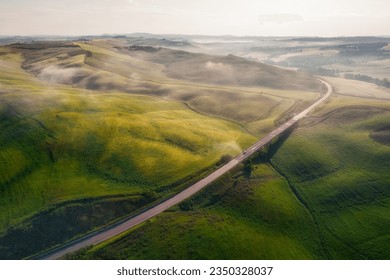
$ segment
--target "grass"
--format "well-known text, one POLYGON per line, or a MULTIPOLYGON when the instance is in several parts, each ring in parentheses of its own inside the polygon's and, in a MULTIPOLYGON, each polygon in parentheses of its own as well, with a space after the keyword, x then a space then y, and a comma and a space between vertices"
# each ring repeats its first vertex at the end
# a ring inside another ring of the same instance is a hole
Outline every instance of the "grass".
POLYGON ((154 60, 156 55, 158 62, 163 57, 168 56, 167 68, 165 72, 172 77, 186 80, 195 81, 203 83, 237 85, 252 87, 253 86, 266 86, 271 88, 286 89, 292 89, 301 90, 309 88, 314 91, 317 91, 320 85, 316 80, 310 77, 303 78, 302 74, 298 72, 289 71, 263 64, 249 62, 241 58, 232 55, 224 56, 211 56, 199 54, 188 57, 188 53, 182 52, 169 51, 162 49, 155 54, 149 55, 149 59, 154 60), (187 58, 181 60, 181 55, 187 58), (189 63, 192 67, 187 67, 189 63))
POLYGON ((73 238, 81 235, 124 217, 153 200, 153 196, 144 195, 132 195, 128 196, 124 195, 95 198, 82 199, 55 205, 51 208, 35 216, 8 230, 7 234, 0 236, 1 259, 21 259, 32 255, 73 238))
MULTIPOLYGON (((98 40, 87 44, 77 43, 81 47, 93 55, 86 58, 86 64, 108 72, 103 75, 115 73, 119 76, 113 80, 128 78, 133 87, 139 87, 150 94, 157 95, 166 99, 184 102, 192 109, 200 113, 233 121, 244 126, 253 134, 260 135, 268 128, 273 126, 273 121, 295 104, 293 100, 301 103, 314 100, 319 94, 310 89, 300 90, 287 90, 254 86, 248 87, 225 84, 214 85, 207 82, 207 75, 195 83, 187 79, 175 79, 167 77, 166 63, 160 61, 162 54, 158 53, 157 62, 152 62, 157 58, 147 58, 143 53, 140 58, 133 54, 124 53, 113 49, 107 42, 98 40)), ((162 51, 168 54, 169 64, 175 65, 171 60, 177 59, 174 50, 172 55, 169 50, 162 51)), ((193 68, 203 68, 195 58, 186 62, 191 64, 193 68)), ((100 86, 107 88, 103 85, 106 79, 99 77, 100 86)), ((188 58, 200 56, 188 54, 188 58)), ((314 83, 312 78, 308 79, 314 83)))
MULTIPOLYGON (((127 215, 184 187, 188 181, 212 169, 222 156, 235 155, 255 141, 253 134, 260 135, 271 129, 280 115, 289 113, 317 97, 319 92, 310 92, 299 84, 295 91, 256 87, 231 86, 227 84, 197 83, 188 79, 179 80, 168 77, 162 64, 136 58, 115 49, 109 41, 94 41, 87 44, 54 43, 46 45, 38 44, 1 47, 0 78, 0 160, 0 248, 0 258, 24 258, 88 232, 127 215), (39 244, 35 246, 28 245, 38 240, 39 244)), ((224 228, 218 238, 239 235, 242 242, 251 240, 266 246, 275 238, 281 244, 274 252, 288 258, 320 258, 317 239, 303 251, 303 238, 315 237, 315 231, 307 227, 308 236, 301 237, 300 224, 289 220, 288 216, 293 215, 312 223, 312 218, 297 200, 293 197, 287 183, 268 166, 259 165, 269 176, 269 190, 262 192, 256 189, 267 181, 259 175, 249 187, 244 179, 228 178, 227 186, 239 185, 235 199, 249 192, 260 192, 258 199, 277 188, 284 204, 274 205, 263 203, 271 208, 263 209, 274 219, 291 223, 291 235, 278 224, 257 213, 265 224, 254 227, 238 204, 228 209, 211 206, 204 215, 225 217, 220 226, 224 228), (253 233, 250 240, 240 226, 253 233), (230 223, 236 225, 237 229, 225 228, 230 223)), ((230 242, 219 241, 220 246, 226 246, 226 253, 216 252, 214 257, 221 257, 232 251, 232 258, 242 256, 237 242, 232 248, 230 242)), ((200 233, 213 240, 213 231, 204 228, 207 218, 198 225, 200 233)), ((251 258, 266 257, 267 248, 262 254, 250 247, 251 258)), ((309 79, 310 88, 319 86, 317 81, 309 79)), ((193 213, 182 213, 183 217, 193 220, 193 213)), ((278 69, 272 68, 274 74, 281 74, 278 69)), ((295 74, 299 78, 308 78, 302 74, 295 74)), ((242 66, 246 62, 241 60, 237 64, 242 66)), ((293 75, 284 78, 292 80, 293 75)))
POLYGON ((360 258, 377 259, 389 259, 388 252, 376 249, 385 246, 390 226, 389 215, 389 192, 388 187, 390 180, 388 175, 390 155, 389 147, 371 140, 369 136, 372 131, 389 124, 388 120, 390 115, 388 111, 363 107, 359 109, 346 109, 337 111, 323 123, 307 128, 303 127, 287 141, 273 159, 273 163, 280 172, 288 177, 291 183, 307 203, 319 222, 319 227, 325 239, 330 253, 333 258, 348 259, 360 258), (315 160, 314 164, 306 164, 315 160), (372 250, 366 245, 371 244, 372 250))
MULTIPOLYGON (((62 83, 93 90, 114 92, 119 91, 140 94, 155 95, 162 98, 181 102, 197 112, 211 116, 226 119, 243 125, 253 134, 260 135, 266 130, 268 125, 295 104, 292 100, 303 105, 307 101, 311 102, 320 95, 309 86, 301 88, 306 83, 295 82, 290 84, 299 85, 299 89, 287 90, 254 86, 249 87, 234 85, 227 83, 215 85, 206 82, 208 75, 203 76, 203 81, 194 82, 187 79, 175 79, 167 77, 166 60, 170 60, 173 66, 175 60, 180 59, 180 55, 174 51, 167 49, 163 51, 168 55, 163 62, 159 61, 164 54, 158 53, 157 62, 141 53, 132 53, 120 51, 113 47, 120 42, 112 42, 105 40, 96 40, 86 43, 76 43, 65 48, 58 46, 42 50, 38 48, 25 50, 26 46, 22 48, 28 59, 24 62, 24 68, 49 83, 62 83)), ((278 76, 288 79, 300 79, 302 75, 291 72, 285 73, 280 69, 272 68, 273 76, 278 76)), ((195 59, 200 55, 186 53, 187 63, 193 64, 193 68, 201 68, 205 66, 195 59)), ((311 77, 306 77, 307 85, 315 85, 317 90, 319 82, 311 77)), ((233 63, 232 67, 241 67, 246 63, 252 67, 252 63, 240 60, 238 64, 233 63)), ((279 81, 280 86, 285 88, 285 83, 279 81)))
POLYGON ((87 57, 86 60, 87 65, 105 70, 109 72, 114 73, 130 78, 132 77, 131 74, 136 73, 146 80, 147 78, 160 80, 165 77, 162 72, 165 67, 160 64, 154 63, 147 61, 131 57, 131 56, 123 54, 117 51, 112 50, 110 46, 103 46, 98 42, 96 43, 76 43, 83 49, 89 51, 93 54, 91 57, 87 57))
POLYGON ((384 129, 383 129, 376 131, 372 132, 370 135, 371 138, 379 143, 386 145, 390 145, 390 132, 388 128, 384 129))
POLYGON ((268 118, 273 108, 277 106, 278 102, 262 95, 249 94, 245 95, 244 94, 226 93, 214 91, 209 91, 207 95, 194 98, 188 102, 188 105, 195 110, 208 115, 212 115, 222 117, 243 124, 260 119, 268 118))
POLYGON ((302 122, 300 127, 291 134, 286 141, 280 140, 268 149, 268 156, 252 159, 249 170, 243 165, 222 178, 183 204, 166 212, 128 232, 94 247, 87 248, 67 257, 73 259, 389 259, 390 197, 389 189, 390 179, 389 175, 390 149, 386 143, 372 139, 372 133, 386 129, 389 125, 390 113, 385 102, 380 106, 376 100, 370 100, 362 106, 359 98, 335 97, 321 110, 302 122))
POLYGON ((374 84, 366 82, 339 78, 335 78, 327 77, 326 79, 334 86, 338 94, 343 95, 367 98, 390 99, 390 89, 378 86, 374 84))
MULTIPOLYGON (((234 155, 240 152, 240 147, 245 147, 254 142, 255 138, 247 133, 242 127, 234 123, 194 112, 184 104, 155 97, 119 92, 95 92, 63 85, 42 83, 39 79, 25 72, 20 66, 23 60, 18 51, 2 48, 6 54, 1 55, 0 74, 0 126, 2 130, 0 137, 0 228, 3 252, 1 258, 7 258, 13 247, 9 244, 10 238, 17 230, 20 243, 13 243, 15 251, 13 258, 27 257, 27 254, 38 253, 31 250, 22 252, 18 248, 30 240, 27 236, 36 236, 39 222, 46 219, 45 213, 61 204, 66 213, 70 213, 71 202, 86 198, 95 199, 114 195, 121 196, 142 196, 151 191, 163 192, 159 196, 170 194, 179 181, 183 182, 193 175, 212 167, 225 153, 234 155)), ((62 242, 82 232, 88 231, 124 214, 107 215, 107 219, 95 219, 79 232, 65 230, 66 224, 58 222, 51 225, 65 232, 55 241, 44 244, 49 247, 58 242, 62 242)), ((152 201, 133 204, 132 209, 137 209, 152 201)), ((56 218, 50 221, 61 221, 61 215, 56 218)), ((38 250, 43 248, 33 247, 38 250)))
POLYGON ((85 250, 77 256, 70 256, 70 258, 105 259, 272 259, 276 258, 291 259, 316 259, 321 256, 319 242, 311 226, 312 222, 309 215, 292 194, 286 181, 272 170, 266 163, 254 164, 254 170, 249 182, 239 175, 238 179, 226 176, 195 197, 191 199, 192 210, 184 211, 179 208, 169 211, 146 223, 142 226, 112 240, 99 245, 95 248, 85 250))

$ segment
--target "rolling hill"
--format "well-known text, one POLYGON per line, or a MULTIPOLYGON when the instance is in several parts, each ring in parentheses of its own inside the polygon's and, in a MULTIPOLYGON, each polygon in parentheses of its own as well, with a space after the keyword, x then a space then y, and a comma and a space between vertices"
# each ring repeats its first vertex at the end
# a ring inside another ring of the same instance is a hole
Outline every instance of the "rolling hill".
POLYGON ((237 74, 245 68, 258 69, 259 78, 268 67, 233 57, 215 57, 184 53, 188 60, 181 60, 177 50, 159 49, 152 56, 140 58, 140 52, 150 54, 156 47, 144 46, 132 51, 126 40, 113 38, 84 41, 16 43, 0 48, 0 160, 0 259, 17 259, 26 258, 116 221, 182 189, 192 181, 211 171, 224 155, 235 155, 255 141, 255 135, 261 135, 274 126, 274 122, 285 113, 290 114, 319 96, 320 88, 313 77, 271 67, 273 79, 279 79, 282 84, 292 81, 303 91, 285 90, 281 85, 272 89, 272 83, 262 84, 250 77, 239 83, 226 77, 217 81, 216 76, 206 79, 211 70, 206 67, 200 70, 196 79, 190 79, 190 72, 180 77, 176 77, 187 62, 198 68, 206 63, 228 63, 237 74), (199 81, 203 74, 206 81, 199 81))
POLYGON ((390 104, 376 99, 364 99, 364 107, 358 91, 355 97, 344 97, 336 95, 327 105, 310 117, 302 121, 297 129, 284 135, 267 149, 239 168, 231 172, 191 199, 134 229, 94 247, 84 249, 66 258, 72 259, 348 259, 389 259, 389 230, 390 226, 389 211, 389 176, 390 148, 388 140, 384 141, 390 122, 390 104))

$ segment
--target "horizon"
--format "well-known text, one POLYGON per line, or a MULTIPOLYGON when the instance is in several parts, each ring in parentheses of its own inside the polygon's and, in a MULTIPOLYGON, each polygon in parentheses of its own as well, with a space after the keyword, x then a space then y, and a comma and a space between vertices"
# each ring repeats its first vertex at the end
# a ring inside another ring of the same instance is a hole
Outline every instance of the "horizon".
POLYGON ((205 36, 298 37, 346 37, 389 36, 390 24, 390 2, 383 0, 374 0, 369 2, 361 0, 330 0, 325 3, 307 0, 302 0, 293 2, 285 0, 275 0, 271 3, 263 1, 249 0, 232 0, 228 1, 218 0, 211 1, 201 0, 194 2, 190 1, 168 0, 163 1, 151 0, 87 0, 80 3, 75 0, 38 0, 34 1, 20 0, 0 0, 2 8, 0 12, 0 36, 101 36, 105 34, 124 34, 139 33, 205 36))
POLYGON ((12 35, 6 35, 0 34, 0 38, 22 37, 31 38, 46 38, 50 37, 69 38, 92 37, 113 37, 118 36, 135 37, 145 35, 160 37, 166 36, 201 37, 226 37, 249 38, 322 38, 326 39, 339 38, 390 38, 390 34, 374 35, 349 35, 327 36, 303 35, 267 35, 243 35, 221 34, 196 34, 174 33, 160 33, 138 32, 133 32, 131 33, 113 33, 91 34, 78 35, 76 34, 72 35, 72 34, 65 35, 55 34, 46 34, 20 35, 16 34, 12 35))

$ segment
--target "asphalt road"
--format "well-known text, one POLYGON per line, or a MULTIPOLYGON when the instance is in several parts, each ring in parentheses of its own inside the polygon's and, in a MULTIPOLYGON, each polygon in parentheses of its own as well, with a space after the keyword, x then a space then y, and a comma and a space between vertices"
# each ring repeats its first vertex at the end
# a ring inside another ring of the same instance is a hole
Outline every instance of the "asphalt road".
POLYGON ((246 159, 261 148, 294 124, 300 119, 306 116, 311 111, 327 99, 333 91, 331 86, 323 80, 320 81, 325 84, 327 88, 327 93, 309 107, 289 120, 261 139, 254 144, 235 158, 206 177, 169 199, 153 207, 138 215, 110 228, 87 236, 46 254, 40 259, 58 259, 69 253, 74 252, 85 247, 98 244, 117 235, 122 233, 159 214, 171 207, 187 199, 208 185, 246 159))

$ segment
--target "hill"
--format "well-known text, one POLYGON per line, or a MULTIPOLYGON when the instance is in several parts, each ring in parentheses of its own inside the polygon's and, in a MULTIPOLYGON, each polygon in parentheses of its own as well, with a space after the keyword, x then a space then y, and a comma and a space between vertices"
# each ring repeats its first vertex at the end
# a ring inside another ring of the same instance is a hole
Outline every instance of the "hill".
POLYGON ((390 107, 388 103, 373 99, 365 99, 363 107, 361 98, 336 96, 321 110, 302 122, 297 129, 284 135, 265 151, 194 197, 148 222, 100 245, 85 249, 67 258, 72 259, 300 259, 389 259, 390 197, 389 187, 390 147, 388 141, 383 141, 390 125, 390 107))
MULTIPOLYGON (((0 127, 2 131, 0 138, 0 248, 0 259, 26 258, 128 216, 184 188, 193 181, 214 169, 223 157, 236 155, 256 140, 256 136, 269 131, 278 119, 293 112, 319 96, 319 89, 313 93, 308 86, 304 92, 274 88, 250 86, 249 79, 240 84, 226 76, 216 81, 216 76, 206 79, 210 70, 199 70, 198 82, 187 74, 182 77, 176 77, 185 63, 192 63, 194 67, 201 67, 204 63, 229 63, 237 73, 248 67, 264 69, 268 68, 234 57, 214 57, 149 46, 135 47, 129 46, 126 38, 108 38, 89 41, 53 41, 11 44, 0 48, 0 127), (206 81, 199 80, 203 74, 206 81)), ((281 73, 293 78, 295 74, 271 67, 282 80, 281 73)), ((307 80, 316 80, 306 75, 307 80)))
POLYGON ((121 51, 126 50, 129 55, 138 59, 160 64, 165 66, 164 72, 168 77, 181 80, 186 80, 199 83, 205 83, 221 85, 253 87, 262 87, 278 89, 300 90, 309 91, 319 91, 322 85, 314 78, 300 72, 287 70, 264 64, 247 60, 233 55, 223 56, 215 56, 198 53, 191 53, 180 50, 176 50, 152 47, 146 48, 142 46, 134 45, 127 48, 120 48, 121 51))

